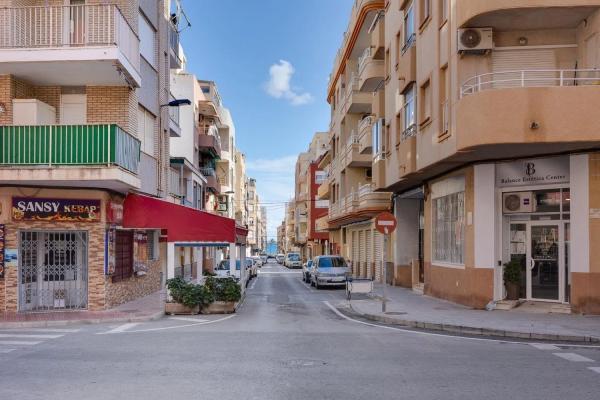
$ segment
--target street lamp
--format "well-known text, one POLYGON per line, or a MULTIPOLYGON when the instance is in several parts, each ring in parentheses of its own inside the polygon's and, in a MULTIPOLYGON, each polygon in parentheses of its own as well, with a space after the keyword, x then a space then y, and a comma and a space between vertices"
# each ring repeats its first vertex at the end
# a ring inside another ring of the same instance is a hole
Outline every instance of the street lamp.
POLYGON ((176 99, 169 101, 169 103, 161 105, 160 107, 179 107, 183 105, 191 105, 191 101, 188 99, 176 99))

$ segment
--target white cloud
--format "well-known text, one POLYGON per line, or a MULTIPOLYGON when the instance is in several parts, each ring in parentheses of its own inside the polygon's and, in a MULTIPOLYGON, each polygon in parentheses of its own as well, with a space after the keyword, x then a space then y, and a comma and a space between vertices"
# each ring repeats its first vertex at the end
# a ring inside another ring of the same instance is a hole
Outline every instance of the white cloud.
POLYGON ((285 60, 280 60, 279 62, 270 66, 269 70, 270 80, 266 83, 265 88, 266 92, 271 96, 278 99, 282 98, 288 100, 292 105, 297 106, 307 104, 313 100, 313 96, 307 92, 302 92, 298 89, 291 86, 291 79, 295 72, 293 65, 289 62, 285 60))

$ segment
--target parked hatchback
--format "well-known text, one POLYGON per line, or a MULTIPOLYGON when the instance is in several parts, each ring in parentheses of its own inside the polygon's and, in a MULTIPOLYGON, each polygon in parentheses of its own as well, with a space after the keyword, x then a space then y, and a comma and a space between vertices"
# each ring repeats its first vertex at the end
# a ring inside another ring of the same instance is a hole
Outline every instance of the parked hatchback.
POLYGON ((311 273, 311 285, 315 286, 318 289, 325 286, 336 286, 345 285, 347 279, 349 275, 349 270, 348 265, 344 258, 340 256, 330 256, 319 256, 314 258, 311 273))
POLYGON ((286 254, 286 257, 284 265, 288 268, 302 268, 302 263, 300 255, 300 253, 294 252, 286 254))

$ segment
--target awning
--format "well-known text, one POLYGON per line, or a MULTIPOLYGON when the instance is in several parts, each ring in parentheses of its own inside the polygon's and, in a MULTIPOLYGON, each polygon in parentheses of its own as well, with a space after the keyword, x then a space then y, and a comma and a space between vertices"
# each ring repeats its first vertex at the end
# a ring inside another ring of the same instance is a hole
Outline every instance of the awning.
POLYGON ((135 194, 128 194, 124 203, 123 227, 135 229, 160 229, 167 234, 167 242, 210 243, 235 243, 237 230, 235 220, 151 197, 135 194))

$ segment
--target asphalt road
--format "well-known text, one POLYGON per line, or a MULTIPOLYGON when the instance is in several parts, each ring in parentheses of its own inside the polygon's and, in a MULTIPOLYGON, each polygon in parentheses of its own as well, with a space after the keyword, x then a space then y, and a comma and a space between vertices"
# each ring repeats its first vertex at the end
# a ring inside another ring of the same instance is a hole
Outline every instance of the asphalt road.
POLYGON ((51 399, 162 399, 456 399, 600 399, 600 350, 581 347, 542 346, 402 331, 348 319, 332 310, 329 306, 343 299, 343 290, 316 290, 301 282, 300 272, 287 270, 277 265, 267 265, 250 285, 245 303, 236 315, 230 316, 175 317, 141 324, 87 325, 57 329, 0 330, 0 400, 51 399))

